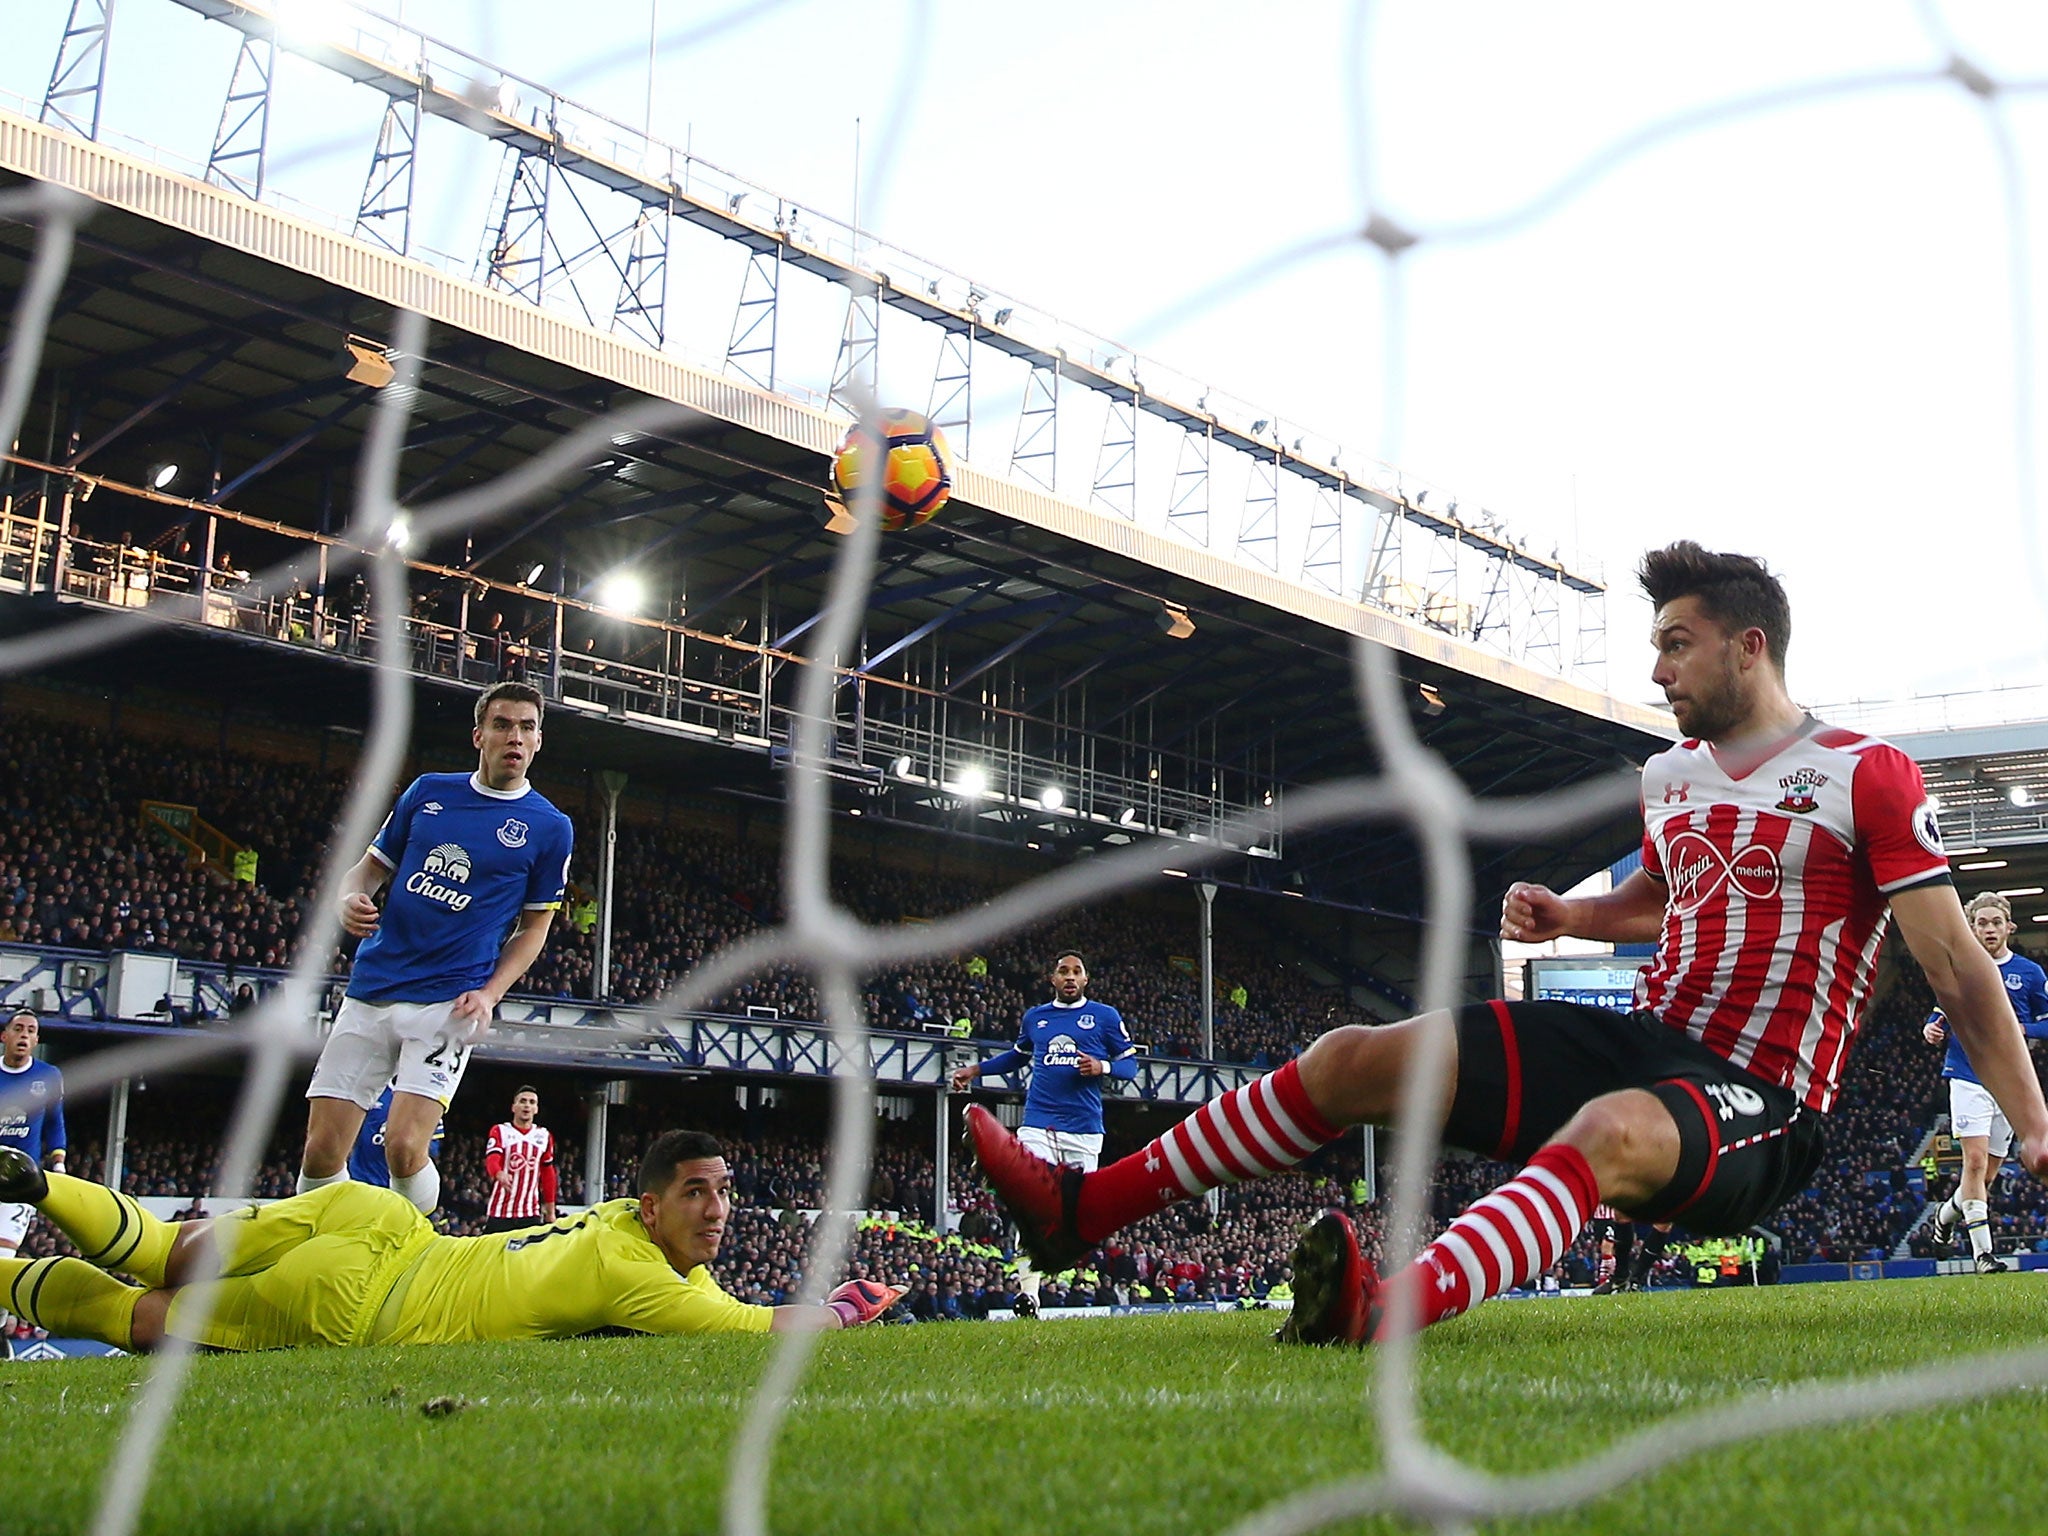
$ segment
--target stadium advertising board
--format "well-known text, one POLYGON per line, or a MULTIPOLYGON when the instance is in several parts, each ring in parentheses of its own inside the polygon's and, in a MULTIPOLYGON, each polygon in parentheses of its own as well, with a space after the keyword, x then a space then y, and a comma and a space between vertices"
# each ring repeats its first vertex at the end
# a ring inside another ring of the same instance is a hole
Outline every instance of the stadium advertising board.
POLYGON ((1556 1000, 1617 1009, 1633 1008, 1635 987, 1643 962, 1639 958, 1609 956, 1541 957, 1526 962, 1525 997, 1537 1000, 1556 1000))

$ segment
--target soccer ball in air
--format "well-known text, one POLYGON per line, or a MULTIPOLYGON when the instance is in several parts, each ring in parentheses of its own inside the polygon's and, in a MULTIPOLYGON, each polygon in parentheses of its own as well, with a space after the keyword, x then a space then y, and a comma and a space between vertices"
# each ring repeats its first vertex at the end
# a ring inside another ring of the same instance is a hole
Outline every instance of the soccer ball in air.
POLYGON ((831 474, 835 497, 849 508, 878 465, 881 478, 881 527, 888 533, 919 526, 941 510, 951 495, 954 461, 942 432, 923 414, 903 409, 882 410, 875 431, 862 421, 850 428, 833 454, 831 474))

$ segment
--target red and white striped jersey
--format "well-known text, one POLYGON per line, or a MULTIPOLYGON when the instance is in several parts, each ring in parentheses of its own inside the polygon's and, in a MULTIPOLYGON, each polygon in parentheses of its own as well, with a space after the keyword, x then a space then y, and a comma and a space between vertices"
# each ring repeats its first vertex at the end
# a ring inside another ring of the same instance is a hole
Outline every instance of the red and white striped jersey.
POLYGON ((1809 719, 1799 732, 1765 759, 1738 761, 1697 740, 1687 740, 1649 759, 1643 772, 1644 869, 1668 886, 1667 909, 1656 954, 1638 986, 1638 1004, 1745 1070, 1789 1089, 1806 1105, 1823 1113, 1832 1106, 1889 920, 1888 898, 1907 888, 1949 878, 1947 861, 1918 767, 1908 756, 1881 740, 1809 719))
POLYGON ((486 1214, 490 1218, 539 1218, 544 1203, 553 1204, 555 1189, 554 1138, 546 1127, 536 1124, 523 1133, 508 1121, 493 1126, 489 1134, 485 1159, 486 1172, 494 1181, 501 1167, 511 1175, 508 1184, 493 1183, 486 1214))

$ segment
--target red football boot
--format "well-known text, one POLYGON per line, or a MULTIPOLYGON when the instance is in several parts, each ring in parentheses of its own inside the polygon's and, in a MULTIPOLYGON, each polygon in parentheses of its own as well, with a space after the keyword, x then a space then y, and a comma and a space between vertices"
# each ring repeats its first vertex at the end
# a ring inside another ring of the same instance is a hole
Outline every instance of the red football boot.
POLYGON ((1339 1343, 1357 1345, 1366 1342, 1377 1326, 1379 1277, 1373 1264, 1361 1253, 1352 1221, 1340 1211, 1330 1210, 1310 1225, 1300 1238, 1292 1254, 1294 1305, 1291 1316, 1275 1336, 1277 1342, 1316 1345, 1339 1343))
POLYGON ((966 1136, 973 1161, 993 1190, 1002 1209, 1018 1229, 1020 1240, 1037 1269, 1054 1274, 1071 1267, 1095 1246, 1079 1237, 1075 1215, 1083 1174, 1078 1168, 1051 1165, 1031 1152, 984 1107, 973 1104, 965 1113, 966 1136))

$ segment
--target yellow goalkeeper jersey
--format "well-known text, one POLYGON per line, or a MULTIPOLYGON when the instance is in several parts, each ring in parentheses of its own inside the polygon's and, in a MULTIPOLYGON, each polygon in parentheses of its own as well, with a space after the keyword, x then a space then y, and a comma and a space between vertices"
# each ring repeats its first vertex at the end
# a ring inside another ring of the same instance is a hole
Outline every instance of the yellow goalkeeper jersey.
POLYGON ((636 1199, 611 1200, 546 1226, 478 1237, 433 1239, 398 1279, 377 1315, 370 1343, 424 1343, 567 1337, 610 1327, 653 1334, 769 1331, 774 1309, 741 1303, 723 1291, 705 1265, 681 1276, 673 1269, 640 1222, 636 1199))

